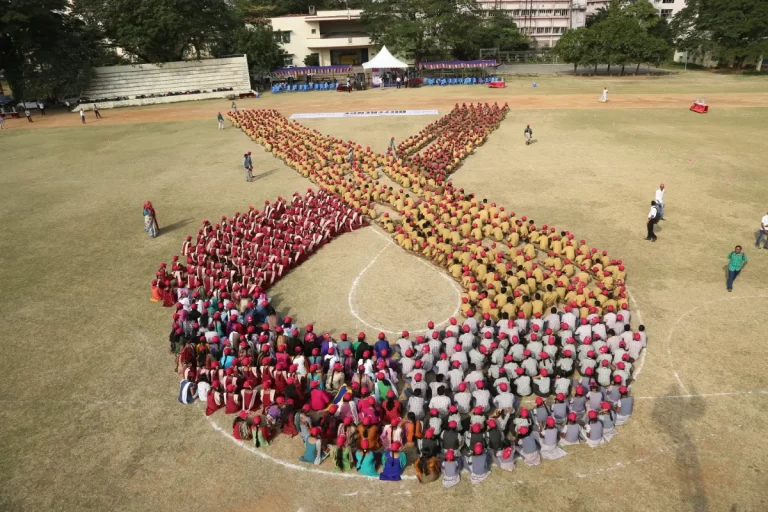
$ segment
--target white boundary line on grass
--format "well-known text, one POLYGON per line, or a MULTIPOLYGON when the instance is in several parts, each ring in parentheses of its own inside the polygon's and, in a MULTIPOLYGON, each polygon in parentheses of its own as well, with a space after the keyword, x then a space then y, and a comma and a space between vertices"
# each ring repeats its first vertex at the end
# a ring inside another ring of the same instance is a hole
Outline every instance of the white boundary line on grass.
MULTIPOLYGON (((666 338, 665 343, 667 358, 673 373, 683 392, 687 394, 687 390, 675 368, 671 352, 671 339, 680 323, 690 314, 703 307, 724 301, 749 299, 758 298, 768 298, 768 295, 758 295, 727 297, 701 303, 680 315, 672 325, 666 338)), ((719 396, 718 394, 711 394, 709 395, 686 395, 690 397, 719 396)), ((746 394, 753 393, 754 391, 740 393, 746 394)))
MULTIPOLYGON (((371 227, 373 233, 385 240, 387 244, 369 263, 355 278, 348 292, 348 304, 350 313, 360 322, 371 329, 391 334, 399 335, 402 331, 394 331, 378 326, 373 325, 369 323, 361 317, 354 306, 354 296, 360 280, 365 274, 376 262, 379 258, 390 246, 396 244, 389 238, 382 234, 375 228, 371 227)), ((458 316, 460 308, 461 291, 458 287, 457 283, 442 271, 418 257, 417 260, 436 272, 450 283, 456 293, 458 302, 455 310, 451 316, 438 323, 435 324, 436 328, 449 322, 450 318, 458 316)), ((429 329, 419 329, 415 330, 409 330, 409 332, 416 333, 425 332, 429 329)))

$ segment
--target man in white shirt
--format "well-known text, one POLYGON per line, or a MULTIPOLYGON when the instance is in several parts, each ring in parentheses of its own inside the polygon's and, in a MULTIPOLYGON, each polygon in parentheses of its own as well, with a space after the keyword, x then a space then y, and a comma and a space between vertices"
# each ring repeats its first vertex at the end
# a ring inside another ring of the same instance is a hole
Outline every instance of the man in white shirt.
POLYGON ((664 196, 665 186, 662 182, 657 190, 655 194, 655 200, 658 210, 658 220, 664 220, 664 196))
POLYGON ((401 81, 402 81, 401 77, 398 75, 396 79, 396 88, 399 89, 400 89, 401 85, 401 81))
POLYGON ((764 244, 764 248, 768 249, 768 213, 762 217, 758 238, 756 244, 756 248, 760 248, 760 244, 765 236, 767 242, 764 244))
POLYGON ((651 208, 648 215, 647 222, 647 237, 644 239, 654 242, 658 239, 654 233, 654 227, 658 220, 659 219, 656 202, 652 200, 651 204, 651 208))

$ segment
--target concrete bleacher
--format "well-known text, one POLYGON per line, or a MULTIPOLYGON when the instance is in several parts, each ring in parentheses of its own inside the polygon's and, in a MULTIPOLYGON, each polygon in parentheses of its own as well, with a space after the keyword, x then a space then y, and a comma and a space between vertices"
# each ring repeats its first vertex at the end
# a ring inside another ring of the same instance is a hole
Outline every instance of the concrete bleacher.
MULTIPOLYGON (((226 97, 251 92, 247 60, 246 56, 228 58, 193 61, 171 62, 160 65, 148 64, 126 65, 95 68, 95 74, 87 91, 80 96, 84 98, 95 99, 119 97, 127 97, 127 100, 113 101, 98 101, 99 109, 125 106, 133 106, 226 97), (136 99, 138 95, 173 93, 193 90, 208 91, 197 94, 181 95, 136 99), (211 92, 216 88, 231 88, 231 91, 211 92)), ((87 110, 92 108, 93 103, 82 103, 73 110, 79 110, 80 106, 87 110)))

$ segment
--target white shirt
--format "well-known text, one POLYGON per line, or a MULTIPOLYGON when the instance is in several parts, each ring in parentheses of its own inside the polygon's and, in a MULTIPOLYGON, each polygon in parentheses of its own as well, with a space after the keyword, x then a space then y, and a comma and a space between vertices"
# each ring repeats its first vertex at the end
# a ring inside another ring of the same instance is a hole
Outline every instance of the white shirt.
POLYGON ((204 381, 200 381, 197 386, 198 391, 197 393, 200 400, 204 402, 207 401, 207 396, 210 389, 211 385, 204 381))
POLYGON ((768 214, 767 214, 761 218, 761 225, 765 228, 763 229, 768 229, 768 214))
POLYGON ((85 116, 84 112, 85 111, 81 108, 79 112, 82 117, 84 117, 85 116))
POLYGON ((401 82, 401 78, 398 76, 396 79, 397 82, 401 82))
POLYGON ((664 202, 663 200, 664 192, 665 191, 660 188, 656 190, 655 196, 655 200, 658 204, 662 204, 662 206, 664 202))
POLYGON ((657 214, 656 207, 654 206, 652 206, 650 210, 648 215, 648 219, 653 219, 655 218, 657 214))

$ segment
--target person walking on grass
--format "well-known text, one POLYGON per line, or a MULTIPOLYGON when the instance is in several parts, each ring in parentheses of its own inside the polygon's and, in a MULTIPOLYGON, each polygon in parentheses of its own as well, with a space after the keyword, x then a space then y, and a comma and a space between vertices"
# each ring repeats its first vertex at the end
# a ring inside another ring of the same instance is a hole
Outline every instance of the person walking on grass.
POLYGON ((747 256, 742 251, 742 247, 738 244, 733 251, 728 256, 729 263, 728 264, 728 271, 727 288, 728 292, 732 292, 733 284, 735 280, 747 264, 748 260, 747 256))
POLYGON ((25 108, 25 113, 24 111, 27 120, 31 123, 33 122, 31 115, 31 113, 28 108, 25 108))
POLYGON ((607 102, 608 100, 608 91, 607 87, 604 87, 602 94, 599 101, 602 102, 607 102))
POLYGON ((766 241, 763 248, 768 249, 768 213, 767 213, 762 217, 756 245, 755 247, 759 249, 764 236, 766 241))
POLYGON ((93 110, 95 114, 96 119, 101 119, 102 117, 100 113, 98 105, 94 104, 93 106, 93 110))
POLYGON ((80 114, 82 124, 86 124, 85 113, 83 108, 81 105, 79 112, 79 116, 80 114))
POLYGON ((648 215, 647 222, 647 237, 644 239, 654 242, 658 239, 657 238, 654 232, 654 227, 659 221, 659 215, 657 206, 656 201, 651 201, 651 208, 648 215))
POLYGON ((219 130, 223 130, 224 128, 224 119, 221 113, 222 112, 219 112, 217 118, 218 124, 218 128, 219 130))

